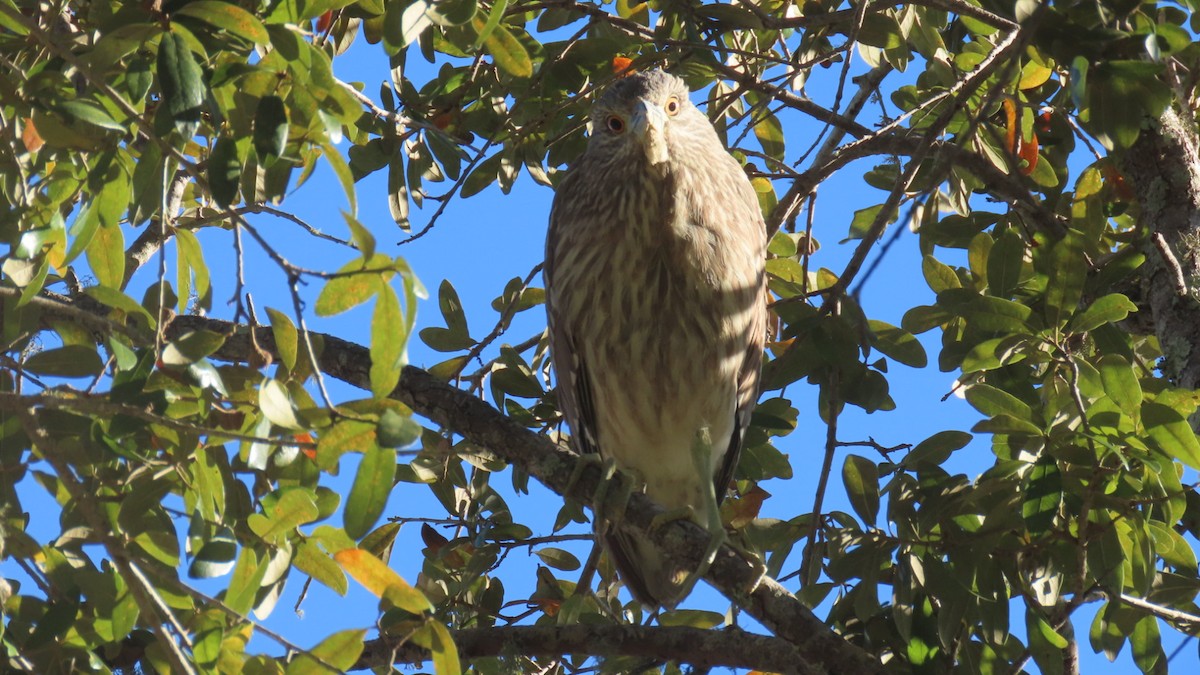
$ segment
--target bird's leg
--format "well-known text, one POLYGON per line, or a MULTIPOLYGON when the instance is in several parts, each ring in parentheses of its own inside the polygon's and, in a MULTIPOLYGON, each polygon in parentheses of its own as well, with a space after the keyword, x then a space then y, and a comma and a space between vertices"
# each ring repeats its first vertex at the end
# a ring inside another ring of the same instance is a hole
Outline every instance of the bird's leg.
MULTIPOLYGON (((706 574, 720 547, 727 539, 723 526, 713 480, 702 480, 702 513, 698 515, 693 507, 687 506, 665 512, 655 517, 650 525, 651 529, 656 529, 669 522, 687 518, 703 526, 708 530, 710 538, 698 568, 689 574, 683 585, 685 589, 684 596, 690 593, 696 582, 706 574)), ((710 429, 706 426, 698 430, 691 449, 692 459, 698 475, 707 478, 713 476, 712 445, 710 429)))
POLYGON ((601 471, 601 476, 591 501, 597 532, 602 534, 610 531, 622 521, 631 495, 644 482, 638 473, 629 469, 619 470, 615 461, 610 458, 604 458, 597 454, 581 454, 573 469, 564 492, 569 495, 587 467, 598 465, 601 471))

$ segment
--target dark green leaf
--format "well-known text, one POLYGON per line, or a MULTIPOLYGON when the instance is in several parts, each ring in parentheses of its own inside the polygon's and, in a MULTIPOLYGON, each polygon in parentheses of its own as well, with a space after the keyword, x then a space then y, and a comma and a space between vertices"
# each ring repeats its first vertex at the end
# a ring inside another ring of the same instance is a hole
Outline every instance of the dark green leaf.
POLYGON ((227 208, 237 201, 239 182, 243 167, 243 160, 238 155, 236 141, 231 137, 222 135, 218 139, 210 154, 207 169, 207 175, 213 199, 221 206, 227 208))
POLYGON ((175 128, 184 139, 194 135, 200 125, 202 109, 207 93, 201 69, 184 39, 178 32, 168 32, 163 34, 158 51, 157 72, 163 97, 162 110, 173 123, 175 128))
POLYGON ((1038 536, 1050 530, 1062 504, 1063 494, 1062 476, 1054 458, 1047 455, 1037 461, 1028 474, 1022 493, 1022 515, 1027 529, 1032 536, 1038 536))
POLYGON ((78 345, 70 345, 35 353, 23 363, 25 369, 36 374, 70 378, 93 377, 102 371, 104 363, 94 347, 78 345))
POLYGON ((927 358, 924 348, 911 333, 881 321, 869 320, 868 325, 871 331, 872 345, 884 354, 901 363, 916 368, 924 368, 927 364, 927 358))
POLYGON ((543 547, 536 551, 537 556, 548 566, 552 568, 564 571, 573 571, 579 569, 581 565, 579 560, 571 553, 562 549, 551 547, 543 547))
POLYGON ((269 164, 281 156, 288 140, 288 116, 286 106, 280 97, 272 95, 260 97, 256 108, 253 132, 253 143, 259 159, 263 164, 269 164))
POLYGON ((865 525, 870 526, 874 525, 878 516, 880 502, 878 469, 874 462, 857 455, 848 455, 845 460, 842 471, 843 480, 852 506, 865 525))
POLYGON ((994 296, 1004 298, 1011 298, 1019 283, 1025 252, 1025 241, 1014 229, 1007 229, 996 241, 989 253, 987 267, 987 276, 990 294, 994 296))

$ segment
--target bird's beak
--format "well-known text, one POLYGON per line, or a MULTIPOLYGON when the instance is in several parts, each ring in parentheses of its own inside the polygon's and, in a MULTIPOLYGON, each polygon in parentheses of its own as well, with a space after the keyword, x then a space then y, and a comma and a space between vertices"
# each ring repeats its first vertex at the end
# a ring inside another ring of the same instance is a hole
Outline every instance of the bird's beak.
POLYGON ((665 128, 667 121, 667 117, 664 111, 658 106, 646 100, 641 100, 635 107, 631 122, 631 129, 636 138, 641 141, 645 149, 647 157, 651 165, 659 165, 666 162, 668 158, 668 150, 665 135, 665 128))

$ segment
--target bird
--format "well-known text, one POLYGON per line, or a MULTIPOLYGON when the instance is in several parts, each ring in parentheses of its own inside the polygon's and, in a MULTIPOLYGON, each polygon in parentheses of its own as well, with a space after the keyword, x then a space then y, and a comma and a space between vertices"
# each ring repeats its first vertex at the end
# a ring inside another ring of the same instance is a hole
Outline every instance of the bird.
MULTIPOLYGON (((558 401, 576 453, 596 455, 643 482, 645 494, 671 512, 684 512, 715 536, 725 536, 716 511, 730 484, 757 399, 768 313, 765 266, 767 231, 755 191, 740 163, 727 151, 707 116, 691 102, 685 81, 657 68, 616 79, 592 106, 587 146, 556 188, 547 235, 544 268, 550 356, 556 377, 558 401)), ((690 592, 696 571, 664 557, 649 542, 618 528, 605 528, 597 517, 595 526, 633 598, 648 606, 674 608, 690 592)))

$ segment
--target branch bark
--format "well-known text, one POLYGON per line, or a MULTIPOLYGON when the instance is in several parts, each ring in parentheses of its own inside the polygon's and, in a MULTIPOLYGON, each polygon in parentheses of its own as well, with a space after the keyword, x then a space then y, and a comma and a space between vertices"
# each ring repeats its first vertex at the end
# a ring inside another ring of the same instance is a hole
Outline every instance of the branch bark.
MULTIPOLYGON (((780 673, 821 673, 808 665, 803 654, 786 641, 733 628, 706 630, 697 628, 631 625, 574 625, 570 626, 510 626, 464 629, 451 632, 461 659, 496 657, 515 654, 549 657, 571 654, 585 654, 602 657, 641 657, 650 660, 672 660, 701 668, 733 667, 780 673)), ((397 645, 385 638, 367 641, 364 651, 354 669, 368 668, 392 662, 417 664, 430 660, 429 651, 410 643, 397 645)))
MULTIPOLYGON (((1178 387, 1193 389, 1200 387, 1200 294, 1196 291, 1200 278, 1200 146, 1195 123, 1169 108, 1152 128, 1144 130, 1135 144, 1122 158, 1122 169, 1133 185, 1140 208, 1138 221, 1146 236, 1146 260, 1142 268, 1142 293, 1164 356, 1160 369, 1178 387)), ((1191 420, 1196 428, 1200 415, 1191 420)))

